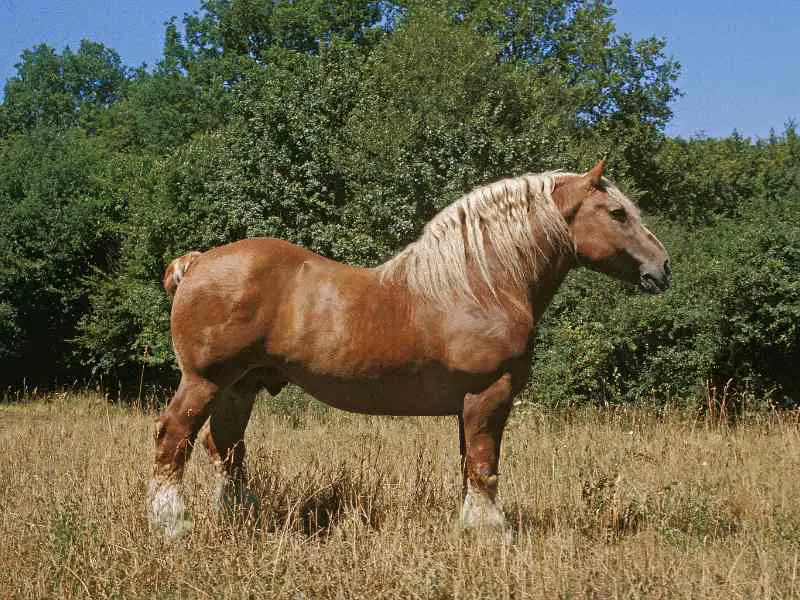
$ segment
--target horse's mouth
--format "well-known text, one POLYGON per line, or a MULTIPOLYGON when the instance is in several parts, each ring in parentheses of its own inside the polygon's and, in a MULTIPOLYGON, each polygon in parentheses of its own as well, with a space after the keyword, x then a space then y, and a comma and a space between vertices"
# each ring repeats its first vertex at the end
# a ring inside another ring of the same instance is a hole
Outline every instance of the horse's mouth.
POLYGON ((658 294, 664 292, 670 285, 670 281, 668 275, 660 279, 660 280, 650 273, 644 273, 640 275, 639 284, 639 288, 644 292, 648 294, 658 294))

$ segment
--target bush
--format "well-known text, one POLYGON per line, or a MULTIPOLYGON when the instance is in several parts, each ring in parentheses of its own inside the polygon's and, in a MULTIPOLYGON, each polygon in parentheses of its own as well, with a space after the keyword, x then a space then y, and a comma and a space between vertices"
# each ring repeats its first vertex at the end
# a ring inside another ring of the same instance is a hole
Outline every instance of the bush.
POLYGON ((119 242, 119 226, 125 211, 124 200, 111 188, 120 167, 110 161, 97 141, 76 129, 62 133, 51 130, 38 130, 24 136, 13 136, 0 145, 0 305, 3 311, 0 351, 4 356, 0 369, 0 385, 20 384, 23 378, 35 383, 52 382, 55 378, 81 377, 83 370, 71 344, 78 321, 88 308, 86 279, 95 268, 108 269, 116 254, 119 242))
MULTIPOLYGON (((535 360, 532 390, 535 399, 550 405, 578 402, 661 401, 676 397, 695 398, 706 386, 727 387, 794 401, 800 399, 796 366, 800 353, 800 225, 795 210, 789 213, 767 199, 742 206, 738 218, 720 218, 714 225, 688 230, 659 220, 655 229, 673 257, 674 286, 661 297, 644 297, 589 273, 575 273, 555 301, 540 334, 540 349, 535 360)), ((794 192, 794 207, 800 207, 800 193, 794 192)))

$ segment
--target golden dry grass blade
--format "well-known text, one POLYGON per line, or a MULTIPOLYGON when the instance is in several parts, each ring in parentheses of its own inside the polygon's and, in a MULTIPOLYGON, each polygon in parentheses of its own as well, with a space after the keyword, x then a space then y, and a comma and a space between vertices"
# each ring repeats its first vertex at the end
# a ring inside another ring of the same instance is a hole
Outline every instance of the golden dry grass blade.
POLYGON ((151 416, 108 406, 98 395, 61 395, 27 404, 0 407, 0 537, 0 597, 19 598, 415 598, 789 598, 799 595, 797 581, 800 528, 800 444, 796 422, 787 417, 729 427, 710 427, 685 418, 633 410, 606 413, 590 410, 564 415, 515 414, 505 438, 501 493, 515 532, 512 542, 458 534, 454 525, 459 506, 457 427, 454 419, 361 417, 338 412, 297 408, 288 417, 271 411, 269 400, 259 400, 248 434, 252 486, 261 497, 263 517, 258 524, 220 518, 210 506, 213 470, 200 452, 195 455, 186 478, 187 500, 197 519, 192 534, 172 543, 149 534, 142 503, 151 462, 151 416))

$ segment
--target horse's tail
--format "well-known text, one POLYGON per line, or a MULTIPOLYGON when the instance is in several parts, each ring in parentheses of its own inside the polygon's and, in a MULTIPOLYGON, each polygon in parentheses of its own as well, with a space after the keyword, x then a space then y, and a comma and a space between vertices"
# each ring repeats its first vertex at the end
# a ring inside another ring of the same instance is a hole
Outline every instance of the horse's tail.
POLYGON ((163 281, 163 286, 167 295, 173 297, 181 280, 184 278, 190 266, 202 253, 198 251, 191 251, 171 261, 164 272, 163 281))

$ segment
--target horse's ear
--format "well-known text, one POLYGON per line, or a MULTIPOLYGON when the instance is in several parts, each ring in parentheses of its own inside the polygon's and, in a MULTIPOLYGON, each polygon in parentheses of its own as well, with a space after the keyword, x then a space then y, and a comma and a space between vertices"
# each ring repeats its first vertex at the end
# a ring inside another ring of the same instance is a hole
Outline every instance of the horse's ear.
POLYGON ((588 171, 585 175, 591 186, 595 187, 599 187, 603 177, 605 169, 605 159, 600 159, 598 163, 594 167, 588 171))
POLYGON ((600 187, 605 168, 605 162, 602 158, 594 167, 581 176, 566 178, 561 183, 556 185, 553 193, 556 203, 565 219, 569 221, 573 218, 583 201, 592 190, 592 188, 600 187))
POLYGON ((553 192, 553 196, 555 203, 564 217, 568 222, 572 220, 577 211, 591 189, 587 175, 579 176, 570 177, 564 178, 555 185, 553 192))

